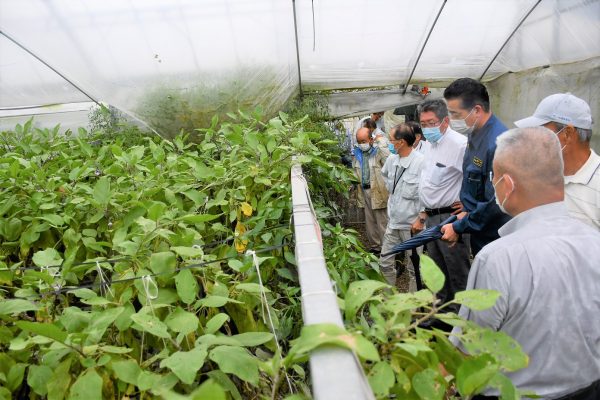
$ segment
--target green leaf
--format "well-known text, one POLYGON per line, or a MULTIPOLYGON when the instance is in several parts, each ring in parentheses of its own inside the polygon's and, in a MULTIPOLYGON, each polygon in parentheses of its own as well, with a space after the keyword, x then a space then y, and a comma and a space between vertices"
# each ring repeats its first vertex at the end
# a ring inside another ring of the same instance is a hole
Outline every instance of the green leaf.
POLYGON ((524 398, 525 393, 521 393, 522 396, 520 396, 516 388, 509 378, 501 373, 497 373, 490 381, 488 386, 496 388, 500 391, 500 398, 503 400, 519 400, 523 396, 524 398))
POLYGON ((130 384, 137 385, 138 377, 141 372, 141 369, 135 360, 131 360, 117 361, 112 361, 111 366, 117 379, 130 384))
POLYGON ((102 206, 106 206, 110 200, 111 195, 110 186, 110 181, 108 177, 104 176, 97 181, 94 187, 93 192, 93 196, 96 202, 102 206))
POLYGON ((53 248, 48 248, 46 249, 35 253, 32 258, 33 262, 38 266, 42 267, 55 266, 62 265, 63 259, 58 252, 53 248))
POLYGON ((479 393, 486 388, 491 379, 495 376, 499 369, 499 366, 491 356, 486 354, 482 354, 467 358, 457 370, 456 378, 457 386, 461 395, 464 396, 468 396, 479 393))
POLYGON ((158 337, 165 338, 169 338, 171 337, 167 330, 167 326, 161 321, 158 318, 148 314, 143 314, 137 313, 132 315, 131 314, 131 319, 137 324, 141 327, 141 329, 154 335, 158 337))
POLYGON ((103 382, 102 379, 94 369, 89 369, 82 375, 80 375, 76 382, 71 387, 68 400, 93 400, 97 399, 102 400, 102 386, 103 382))
POLYGON ((219 313, 214 316, 206 323, 205 332, 211 334, 217 332, 226 321, 230 320, 230 319, 229 315, 223 313, 219 313))
POLYGON ((421 276, 424 283, 433 293, 437 293, 443 288, 445 280, 445 276, 443 273, 431 258, 423 254, 420 259, 420 266, 421 276))
POLYGON ((470 322, 467 328, 463 328, 463 334, 460 339, 469 354, 487 353, 494 357, 503 369, 507 371, 515 371, 519 369, 524 368, 528 365, 529 358, 522 350, 519 343, 503 332, 497 332, 482 328, 470 322))
POLYGON ((226 394, 223 388, 217 383, 214 380, 210 379, 206 381, 191 394, 192 400, 202 400, 206 399, 215 400, 226 400, 226 394))
POLYGON ((164 321, 169 328, 175 332, 181 333, 186 335, 197 330, 198 328, 199 321, 198 317, 194 314, 190 312, 184 311, 181 307, 177 307, 174 311, 167 316, 164 321))
POLYGON ((178 246, 175 246, 171 247, 172 252, 173 251, 183 258, 195 258, 199 257, 203 255, 203 251, 201 248, 193 247, 178 246))
POLYGON ((390 365, 386 362, 377 362, 369 372, 368 376, 368 380, 371 387, 374 393, 378 397, 383 397, 388 395, 390 388, 394 385, 395 381, 395 375, 393 370, 390 365))
POLYGON ((28 371, 27 381, 28 385, 32 388, 35 393, 41 396, 46 396, 47 392, 48 392, 47 385, 51 380, 53 374, 53 370, 49 367, 45 365, 30 365, 28 371))
POLYGON ((500 295, 499 291, 484 289, 471 289, 473 290, 460 291, 455 294, 454 303, 461 304, 473 310, 484 310, 489 308, 493 306, 500 295))
POLYGON ((443 399, 446 389, 445 380, 441 377, 437 371, 428 368, 416 373, 415 374, 412 379, 413 388, 422 400, 439 400, 443 399))
POLYGON ((216 363, 223 372, 233 374, 243 380, 256 386, 259 378, 258 364, 256 359, 248 354, 248 353, 243 347, 225 346, 219 346, 210 351, 210 359, 216 363))
POLYGON ((39 309, 39 306, 29 301, 20 299, 11 299, 9 300, 0 300, 0 315, 11 315, 16 314, 27 311, 35 311, 39 309))
POLYGON ((70 384, 71 380, 71 376, 69 372, 71 363, 71 358, 67 358, 67 359, 59 364, 57 368, 54 369, 54 373, 51 380, 47 383, 48 393, 48 400, 62 400, 70 384))
POLYGON ((376 361, 380 360, 377 350, 373 344, 361 335, 348 333, 345 329, 334 324, 316 324, 304 326, 301 331, 300 337, 295 341, 286 358, 287 362, 292 362, 307 355, 313 350, 320 346, 327 345, 337 345, 355 351, 358 356, 366 360, 376 361))
POLYGON ((215 215, 211 214, 194 214, 192 215, 186 215, 178 218, 176 219, 187 223, 194 224, 212 221, 220 217, 219 213, 215 215))
POLYGON ((237 334, 230 337, 238 342, 243 346, 247 347, 251 347, 258 346, 262 344, 266 343, 273 339, 273 334, 269 332, 245 332, 247 333, 237 334))
POLYGON ((217 296, 211 295, 204 298, 199 301, 199 305, 200 305, 204 307, 221 307, 228 303, 235 303, 242 304, 242 302, 227 297, 221 296, 217 296))
POLYGON ((184 384, 192 384, 195 380, 197 373, 203 365, 207 355, 207 349, 203 346, 199 346, 188 352, 180 351, 176 352, 169 357, 163 360, 160 365, 161 368, 169 368, 184 384))
POLYGON ((345 314, 347 320, 351 320, 356 314, 362 305, 370 299, 374 292, 385 287, 390 287, 387 284, 379 281, 367 280, 357 281, 351 283, 346 294, 345 303, 346 307, 345 314))
POLYGON ((182 302, 186 304, 191 304, 196 298, 199 289, 197 281, 189 268, 181 271, 176 275, 175 280, 176 287, 177 293, 182 302))
POLYGON ((125 347, 121 347, 109 345, 104 345, 106 346, 100 346, 99 348, 102 352, 114 354, 125 354, 131 352, 133 349, 125 347))
POLYGON ((174 253, 170 252, 159 252, 151 255, 149 263, 151 270, 156 274, 163 274, 175 271, 176 263, 176 257, 174 253))
POLYGON ((60 226, 64 225, 64 220, 61 216, 54 214, 47 214, 49 215, 44 215, 37 218, 48 222, 52 225, 55 226, 60 226))
MULTIPOLYGON (((256 294, 260 294, 261 292, 261 288, 259 284, 255 283, 240 283, 235 286, 237 290, 245 291, 246 292, 256 294)), ((266 293, 271 291, 267 288, 263 287, 263 289, 266 293)))
POLYGON ((35 334, 50 338, 61 343, 65 342, 67 337, 67 333, 59 328, 55 325, 48 323, 40 323, 25 321, 17 321, 15 324, 20 328, 35 334))
POLYGON ((12 366, 9 371, 7 375, 6 380, 8 388, 11 392, 15 392, 21 385, 23 381, 24 375, 25 370, 28 364, 21 363, 17 363, 12 366))

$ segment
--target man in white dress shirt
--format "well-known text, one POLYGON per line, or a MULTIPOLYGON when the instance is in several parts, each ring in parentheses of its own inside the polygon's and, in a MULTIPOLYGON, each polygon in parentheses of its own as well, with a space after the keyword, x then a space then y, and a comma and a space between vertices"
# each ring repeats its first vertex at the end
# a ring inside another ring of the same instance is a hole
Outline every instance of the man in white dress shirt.
MULTIPOLYGON (((461 306, 460 315, 484 327, 503 332, 515 339, 529 356, 529 364, 526 368, 506 374, 519 390, 532 391, 544 399, 558 399, 597 400, 600 396, 600 232, 568 215, 564 199, 563 166, 559 141, 553 132, 544 127, 509 130, 497 138, 497 147, 493 163, 493 181, 497 205, 513 218, 499 229, 500 238, 486 245, 477 255, 470 271, 467 289, 489 289, 499 291, 500 297, 492 308, 480 312, 461 306)), ((454 328, 452 340, 456 345, 460 339, 460 328, 454 328)), ((492 389, 485 395, 498 395, 492 389)))
MULTIPOLYGON (((422 206, 421 211, 413 225, 413 232, 422 231, 426 220, 428 226, 437 225, 449 218, 453 214, 459 213, 462 207, 459 197, 463 176, 462 170, 464 154, 467 144, 467 138, 449 128, 448 109, 443 99, 434 99, 423 102, 419 107, 419 115, 420 123, 424 136, 431 145, 426 154, 419 185, 420 198, 422 206)), ((455 293, 465 289, 470 265, 470 251, 467 238, 453 244, 438 240, 426 244, 428 254, 436 263, 444 273, 446 277, 444 287, 438 295, 443 303, 453 299, 455 293)))
POLYGON ((521 128, 537 126, 544 126, 556 133, 561 145, 564 163, 565 202, 570 215, 600 230, 600 158, 590 146, 592 131, 592 119, 590 107, 585 101, 569 93, 551 95, 542 100, 532 116, 515 122, 516 126, 521 128))

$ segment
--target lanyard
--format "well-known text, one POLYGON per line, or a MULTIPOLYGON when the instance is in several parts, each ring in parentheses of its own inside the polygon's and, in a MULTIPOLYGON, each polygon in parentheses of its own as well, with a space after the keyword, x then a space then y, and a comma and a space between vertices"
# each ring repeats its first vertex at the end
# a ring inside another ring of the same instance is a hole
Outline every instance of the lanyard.
POLYGON ((400 175, 396 178, 399 166, 396 166, 394 177, 394 182, 393 187, 392 194, 394 194, 396 187, 401 178, 403 174, 406 170, 408 168, 403 168, 403 169, 400 175))

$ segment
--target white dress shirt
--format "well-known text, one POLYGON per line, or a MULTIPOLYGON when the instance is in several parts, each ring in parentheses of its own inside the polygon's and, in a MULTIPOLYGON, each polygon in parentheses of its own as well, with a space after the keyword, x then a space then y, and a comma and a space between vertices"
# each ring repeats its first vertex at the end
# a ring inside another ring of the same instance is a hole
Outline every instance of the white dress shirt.
POLYGON ((425 156, 424 167, 421 176, 419 189, 421 202, 424 207, 434 209, 447 207, 459 200, 460 191, 462 182, 462 171, 463 159, 467 144, 467 138, 449 128, 445 132, 438 142, 431 144, 425 156))

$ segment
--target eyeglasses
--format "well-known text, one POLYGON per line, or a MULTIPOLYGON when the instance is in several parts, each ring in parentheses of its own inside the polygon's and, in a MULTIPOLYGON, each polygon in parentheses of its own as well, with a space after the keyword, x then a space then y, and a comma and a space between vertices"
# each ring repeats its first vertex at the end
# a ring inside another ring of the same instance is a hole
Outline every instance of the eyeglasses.
POLYGON ((420 125, 421 127, 426 128, 430 128, 437 127, 441 125, 441 121, 437 121, 429 120, 431 121, 421 122, 420 125))

